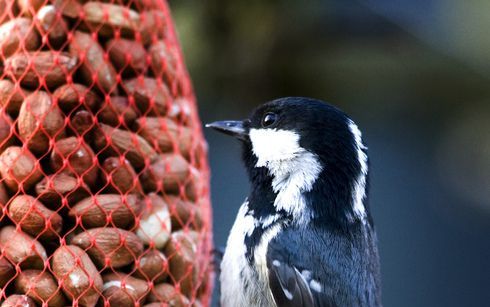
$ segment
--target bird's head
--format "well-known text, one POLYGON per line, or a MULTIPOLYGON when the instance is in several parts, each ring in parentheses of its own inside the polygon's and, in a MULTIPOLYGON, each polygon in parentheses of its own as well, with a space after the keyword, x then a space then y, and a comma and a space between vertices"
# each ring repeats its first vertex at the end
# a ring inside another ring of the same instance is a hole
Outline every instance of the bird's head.
POLYGON ((258 190, 260 195, 267 199, 266 190, 274 196, 269 198, 273 209, 279 212, 284 212, 299 221, 312 220, 326 221, 327 219, 347 223, 365 220, 369 215, 366 208, 368 164, 367 150, 362 141, 361 133, 355 123, 342 111, 321 101, 307 98, 292 97, 274 100, 256 108, 248 119, 241 121, 222 121, 211 123, 206 126, 236 137, 243 142, 243 156, 252 184, 252 193, 258 190))

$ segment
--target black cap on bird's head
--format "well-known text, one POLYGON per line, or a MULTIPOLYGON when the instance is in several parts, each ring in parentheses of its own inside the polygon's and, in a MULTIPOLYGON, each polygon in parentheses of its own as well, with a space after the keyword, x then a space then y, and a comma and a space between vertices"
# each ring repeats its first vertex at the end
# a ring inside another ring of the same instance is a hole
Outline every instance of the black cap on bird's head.
POLYGON ((299 97, 290 97, 275 100, 264 104, 255 109, 249 119, 242 121, 220 121, 206 125, 221 132, 234 136, 243 141, 245 163, 252 182, 252 188, 256 188, 260 185, 267 185, 274 195, 274 206, 276 210, 283 210, 289 214, 308 218, 339 218, 347 221, 362 220, 369 216, 364 202, 367 192, 367 182, 368 164, 366 148, 363 144, 361 134, 356 124, 344 113, 338 109, 319 100, 299 97), (311 200, 316 197, 326 199, 328 203, 319 203, 311 200))

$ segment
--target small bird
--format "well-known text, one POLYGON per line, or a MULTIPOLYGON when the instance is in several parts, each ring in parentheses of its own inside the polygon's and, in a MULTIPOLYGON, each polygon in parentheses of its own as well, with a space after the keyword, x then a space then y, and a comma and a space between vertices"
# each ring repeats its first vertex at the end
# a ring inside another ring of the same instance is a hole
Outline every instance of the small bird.
POLYGON ((221 265, 221 303, 222 307, 261 306, 299 307, 304 306, 382 306, 381 295, 380 269, 376 235, 368 204, 368 161, 367 150, 357 125, 342 111, 324 102, 308 98, 290 97, 275 100, 262 105, 254 110, 250 118, 242 121, 217 121, 206 126, 240 139, 243 146, 242 156, 251 184, 250 194, 240 208, 229 236, 221 265))

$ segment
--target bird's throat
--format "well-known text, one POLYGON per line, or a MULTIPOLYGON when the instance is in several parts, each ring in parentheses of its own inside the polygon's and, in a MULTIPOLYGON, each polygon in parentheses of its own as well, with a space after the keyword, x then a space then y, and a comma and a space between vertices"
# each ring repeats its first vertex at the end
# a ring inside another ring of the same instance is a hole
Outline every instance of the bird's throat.
POLYGON ((295 158, 288 160, 268 163, 267 166, 269 173, 272 178, 272 190, 277 194, 274 202, 274 206, 278 211, 283 210, 292 216, 294 220, 301 222, 306 222, 313 216, 313 212, 307 207, 304 193, 311 191, 323 168, 317 156, 305 150, 303 150, 297 154, 295 158))

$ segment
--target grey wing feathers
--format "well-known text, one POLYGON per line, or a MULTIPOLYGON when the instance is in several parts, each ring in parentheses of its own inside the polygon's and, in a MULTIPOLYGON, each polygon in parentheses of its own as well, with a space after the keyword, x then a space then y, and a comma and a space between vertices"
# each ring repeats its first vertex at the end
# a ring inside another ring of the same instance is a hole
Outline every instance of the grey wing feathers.
POLYGON ((360 232, 347 239, 345 235, 325 231, 321 232, 307 228, 305 229, 293 229, 282 231, 269 242, 266 256, 269 284, 273 297, 278 307, 307 306, 321 307, 368 306, 381 306, 381 298, 379 285, 379 264, 375 248, 375 237, 367 236, 360 232))
POLYGON ((310 289, 307 283, 296 267, 280 262, 276 260, 267 261, 267 265, 269 270, 269 285, 274 299, 278 307, 312 307, 316 306, 310 289))

